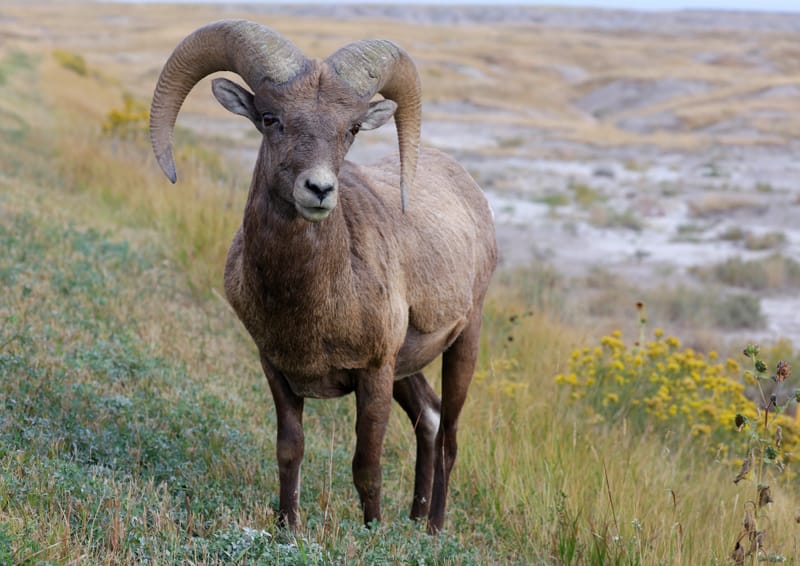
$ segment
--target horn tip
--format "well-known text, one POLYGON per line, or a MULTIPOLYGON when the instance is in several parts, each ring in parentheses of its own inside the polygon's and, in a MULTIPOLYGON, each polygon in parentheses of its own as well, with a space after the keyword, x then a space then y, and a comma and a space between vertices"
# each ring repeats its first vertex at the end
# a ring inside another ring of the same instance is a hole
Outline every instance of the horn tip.
POLYGON ((173 185, 177 182, 177 174, 175 164, 173 159, 171 155, 163 155, 158 157, 158 161, 161 168, 164 173, 173 185))

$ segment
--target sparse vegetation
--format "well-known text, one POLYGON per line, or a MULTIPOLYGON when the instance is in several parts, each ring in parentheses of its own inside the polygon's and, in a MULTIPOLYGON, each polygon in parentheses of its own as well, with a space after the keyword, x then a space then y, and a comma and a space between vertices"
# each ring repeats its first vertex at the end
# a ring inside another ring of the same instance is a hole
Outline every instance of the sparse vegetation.
POLYGON ((757 234, 735 225, 729 227, 719 234, 718 239, 730 242, 741 242, 746 250, 759 251, 774 249, 783 246, 787 240, 786 234, 781 231, 771 231, 757 234))
POLYGON ((573 199, 578 206, 582 208, 590 208, 596 204, 606 199, 601 192, 583 183, 570 183, 569 188, 573 194, 573 199))
POLYGON ((685 224, 682 224, 677 227, 675 238, 676 241, 701 242, 707 229, 706 227, 700 224, 692 223, 685 224))
POLYGON ((718 282, 725 285, 749 289, 753 291, 771 291, 792 289, 800 284, 800 263, 793 259, 779 254, 775 254, 763 259, 753 260, 744 260, 739 257, 734 257, 710 266, 692 268, 692 273, 704 281, 718 282))
POLYGON ((637 215, 636 211, 630 208, 620 211, 609 207, 595 206, 591 208, 589 222, 596 227, 603 228, 620 228, 635 231, 641 231, 644 226, 642 219, 637 215))
POLYGON ((711 194, 694 200, 689 203, 689 212, 692 217, 697 218, 704 218, 729 214, 745 209, 757 209, 764 206, 759 200, 751 196, 736 194, 718 193, 720 194, 711 194))
POLYGON ((17 72, 28 68, 34 64, 35 58, 31 54, 24 51, 14 50, 4 54, 0 61, 0 86, 5 85, 11 76, 17 72))
POLYGON ((566 206, 570 203, 569 197, 566 193, 560 192, 549 192, 537 198, 536 200, 552 208, 556 208, 566 206))
POLYGON ((744 240, 747 234, 743 229, 739 226, 734 225, 729 227, 721 233, 720 232, 719 238, 724 241, 732 241, 732 242, 744 240))
POLYGON ((786 243, 787 239, 784 232, 776 231, 771 231, 759 234, 748 233, 745 238, 744 241, 745 248, 749 250, 758 251, 774 249, 779 247, 786 243))
POLYGON ((497 139, 497 145, 502 149, 513 149, 521 147, 525 144, 525 139, 521 136, 514 136, 510 137, 505 137, 497 139))
POLYGON ((713 288, 697 290, 687 286, 669 287, 665 285, 654 291, 645 292, 644 296, 656 319, 674 324, 679 323, 686 325, 709 326, 731 330, 757 329, 763 327, 764 321, 761 311, 759 297, 746 294, 724 294, 713 288))

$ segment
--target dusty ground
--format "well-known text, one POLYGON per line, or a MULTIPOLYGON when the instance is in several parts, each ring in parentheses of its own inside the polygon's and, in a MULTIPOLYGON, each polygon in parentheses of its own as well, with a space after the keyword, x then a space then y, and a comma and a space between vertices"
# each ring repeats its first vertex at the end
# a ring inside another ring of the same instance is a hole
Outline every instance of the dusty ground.
MULTIPOLYGON (((796 135, 800 127, 800 15, 684 12, 659 14, 616 11, 529 8, 346 6, 160 6, 92 3, 12 2, 0 6, 0 37, 11 43, 66 48, 83 54, 91 66, 120 79, 125 89, 146 100, 161 64, 178 40, 202 23, 222 17, 249 17, 279 29, 313 56, 323 56, 347 41, 366 36, 392 37, 405 46, 419 63, 425 94, 423 140, 457 155, 485 188, 496 212, 503 266, 548 262, 567 276, 578 277, 599 267, 646 286, 695 282, 688 269, 736 256, 753 259, 777 253, 800 260, 800 167, 796 135), (733 228, 751 236, 781 233, 766 249, 748 249, 745 238, 730 238, 733 228)), ((203 84, 189 100, 178 124, 218 140, 223 137, 230 152, 250 164, 257 142, 246 123, 219 110, 203 84)), ((793 289, 759 295, 768 326, 756 336, 770 340, 785 335, 800 344, 800 295, 793 289)), ((393 130, 389 127, 360 138, 350 157, 365 161, 394 147, 393 130)))

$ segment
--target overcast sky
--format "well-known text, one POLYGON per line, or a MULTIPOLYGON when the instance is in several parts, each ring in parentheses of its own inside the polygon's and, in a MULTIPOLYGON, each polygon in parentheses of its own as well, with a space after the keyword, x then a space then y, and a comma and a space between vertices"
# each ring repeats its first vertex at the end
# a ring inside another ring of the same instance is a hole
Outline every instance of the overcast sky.
POLYGON ((632 9, 639 10, 717 9, 728 10, 769 11, 800 12, 800 0, 609 0, 407 0, 403 1, 393 0, 206 0, 120 0, 137 2, 158 1, 184 2, 233 3, 306 3, 335 4, 350 3, 424 4, 519 4, 559 6, 583 6, 632 9))
POLYGON ((612 7, 619 7, 635 9, 652 10, 699 9, 749 10, 760 11, 787 11, 796 12, 800 11, 800 0, 764 0, 760 1, 752 0, 647 0, 643 1, 629 0, 552 0, 548 2, 541 2, 553 5, 612 7))

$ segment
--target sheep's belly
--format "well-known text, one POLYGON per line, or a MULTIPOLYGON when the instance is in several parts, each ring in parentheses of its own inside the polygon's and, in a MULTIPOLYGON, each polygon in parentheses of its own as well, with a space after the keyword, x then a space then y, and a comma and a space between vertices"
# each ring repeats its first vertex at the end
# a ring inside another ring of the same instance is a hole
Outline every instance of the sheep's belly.
POLYGON ((437 356, 450 347, 463 330, 467 320, 463 318, 442 329, 429 333, 421 333, 412 326, 409 326, 404 343, 399 352, 395 365, 395 376, 397 380, 416 373, 432 362, 437 356))
POLYGON ((323 399, 340 397, 355 391, 355 382, 351 371, 345 370, 333 370, 323 376, 307 376, 291 375, 285 374, 288 383, 294 393, 299 396, 305 398, 318 398, 323 399))
MULTIPOLYGON (((284 375, 292 390, 296 395, 306 398, 333 398, 345 395, 356 390, 355 373, 352 368, 332 368, 322 356, 310 358, 316 360, 300 369, 294 359, 295 371, 282 369, 280 362, 273 365, 284 375)), ((395 379, 402 379, 419 371, 432 362, 437 356, 450 347, 464 329, 467 320, 462 318, 454 323, 434 332, 422 333, 412 327, 408 328, 406 338, 395 362, 395 379)), ((353 367, 360 366, 363 370, 362 364, 353 364, 353 367)))

